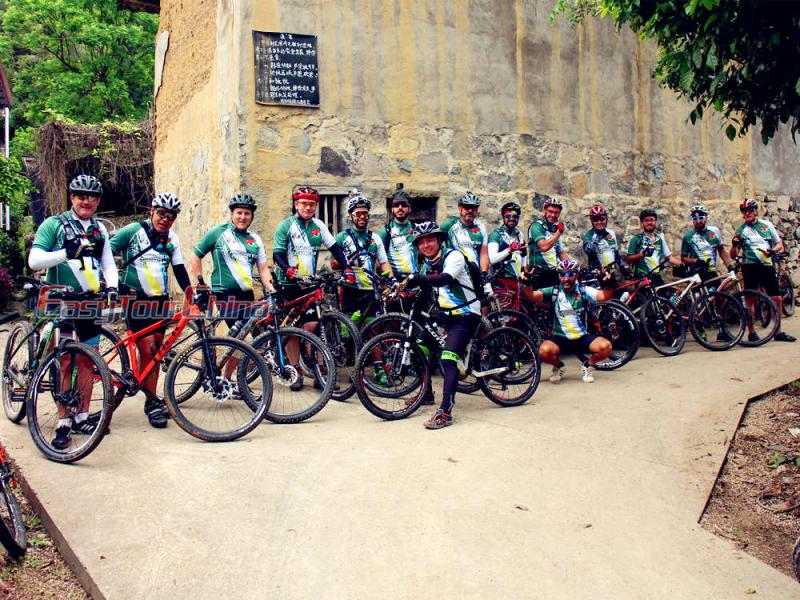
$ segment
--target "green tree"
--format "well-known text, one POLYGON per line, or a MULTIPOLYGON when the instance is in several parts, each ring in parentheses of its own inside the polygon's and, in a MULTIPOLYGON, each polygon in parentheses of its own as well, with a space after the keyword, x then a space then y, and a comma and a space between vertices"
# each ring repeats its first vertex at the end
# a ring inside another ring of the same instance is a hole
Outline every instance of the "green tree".
POLYGON ((2 35, 0 39, 0 60, 10 68, 13 90, 17 104, 15 112, 15 127, 38 126, 49 118, 58 115, 77 122, 93 123, 105 120, 132 120, 146 116, 148 102, 152 99, 155 37, 159 19, 156 15, 118 10, 116 0, 6 0, 0 6, 2 13, 2 35))
POLYGON ((626 24, 643 39, 654 40, 660 54, 653 73, 660 83, 695 104, 689 115, 692 124, 702 118, 707 108, 723 114, 728 122, 725 132, 730 139, 745 135, 750 127, 760 123, 762 141, 766 145, 781 124, 788 123, 794 140, 800 126, 800 2, 767 2, 759 0, 559 0, 550 19, 562 14, 575 26, 589 16, 610 17, 619 29, 626 24))
POLYGON ((14 157, 7 159, 0 153, 0 202, 9 204, 11 208, 11 232, 0 229, 0 265, 10 267, 12 271, 21 272, 22 268, 22 259, 24 252, 24 233, 32 229, 30 217, 24 217, 30 196, 34 189, 27 177, 23 174, 20 163, 14 157))

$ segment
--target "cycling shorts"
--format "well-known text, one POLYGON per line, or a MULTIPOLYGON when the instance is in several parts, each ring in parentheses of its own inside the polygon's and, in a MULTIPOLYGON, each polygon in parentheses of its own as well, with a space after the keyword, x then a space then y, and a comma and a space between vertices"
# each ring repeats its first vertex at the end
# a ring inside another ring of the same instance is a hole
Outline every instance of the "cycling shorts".
POLYGON ((224 319, 230 329, 237 321, 249 318, 250 314, 250 309, 254 300, 254 294, 252 290, 225 290, 227 291, 212 292, 219 315, 224 319))
POLYGON ((571 352, 572 353, 579 352, 583 354, 591 354, 589 347, 598 336, 590 334, 586 334, 576 340, 571 340, 561 336, 548 336, 546 339, 556 344, 559 348, 561 353, 571 352))
MULTIPOLYGON (((142 330, 165 319, 171 319, 173 313, 170 304, 170 299, 168 295, 153 296, 149 297, 140 291, 135 291, 136 296, 135 300, 128 302, 126 309, 126 324, 128 329, 134 333, 142 330)), ((166 323, 149 334, 151 335, 163 335, 167 327, 166 323)))
POLYGON ((776 296, 780 295, 777 276, 772 266, 759 264, 744 264, 742 267, 742 272, 744 283, 746 289, 756 289, 763 288, 764 292, 769 296, 776 296))

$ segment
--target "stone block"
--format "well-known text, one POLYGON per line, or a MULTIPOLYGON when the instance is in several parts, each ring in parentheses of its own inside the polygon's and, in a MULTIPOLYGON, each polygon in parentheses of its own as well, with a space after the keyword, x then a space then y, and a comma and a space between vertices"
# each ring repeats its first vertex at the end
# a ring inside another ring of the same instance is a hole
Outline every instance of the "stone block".
POLYGON ((446 175, 448 172, 448 163, 447 156, 442 152, 435 152, 421 155, 417 159, 417 167, 425 173, 446 175))
POLYGON ((566 145, 561 147, 560 151, 558 154, 558 164, 567 170, 574 169, 585 166, 589 164, 589 160, 586 148, 566 145))
POLYGON ((406 159, 398 161, 398 168, 402 171, 406 172, 407 173, 411 173, 413 169, 413 166, 410 160, 404 160, 406 159))
POLYGON ((336 176, 343 177, 350 175, 350 170, 343 156, 338 153, 328 146, 324 146, 321 150, 319 169, 320 172, 328 173, 336 176))
POLYGON ((776 205, 779 210, 787 211, 791 209, 791 200, 790 196, 777 196, 775 200, 776 200, 776 205))
POLYGON ((587 172, 579 172, 569 177, 569 181, 570 195, 576 198, 583 198, 588 192, 589 177, 587 172))
POLYGON ((305 131, 299 130, 292 133, 289 140, 289 150, 295 154, 308 154, 311 148, 311 135, 305 131))
POLYGON ((792 197, 791 200, 792 208, 791 210, 795 212, 800 212, 800 197, 792 197))
POLYGON ((258 147, 276 150, 281 140, 280 130, 274 127, 266 125, 259 126, 256 143, 258 147))

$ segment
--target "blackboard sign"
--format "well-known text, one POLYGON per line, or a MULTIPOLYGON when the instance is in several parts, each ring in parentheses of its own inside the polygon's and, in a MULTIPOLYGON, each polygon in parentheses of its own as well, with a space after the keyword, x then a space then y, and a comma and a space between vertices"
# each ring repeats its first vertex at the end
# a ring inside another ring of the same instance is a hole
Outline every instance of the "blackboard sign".
POLYGON ((317 37, 310 35, 253 31, 255 58, 256 103, 267 104, 319 107, 319 77, 317 59, 317 37))

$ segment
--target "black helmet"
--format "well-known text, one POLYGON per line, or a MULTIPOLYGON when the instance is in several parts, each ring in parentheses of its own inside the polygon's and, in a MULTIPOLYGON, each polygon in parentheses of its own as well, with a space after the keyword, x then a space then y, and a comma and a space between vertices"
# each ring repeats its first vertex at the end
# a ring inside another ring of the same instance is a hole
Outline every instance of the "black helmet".
POLYGON ((521 209, 520 205, 515 202, 508 202, 501 206, 500 212, 502 216, 506 211, 516 211, 518 214, 521 213, 521 209))
POLYGON ((758 203, 755 199, 749 198, 745 198, 741 203, 739 207, 740 211, 751 210, 756 210, 758 207, 758 203))
POLYGON ((650 217, 656 217, 657 219, 657 214, 655 210, 653 209, 645 209, 640 212, 639 218, 642 222, 645 218, 650 217))
POLYGON ((397 183, 395 192, 392 194, 391 199, 392 204, 396 201, 407 201, 410 205, 410 198, 408 194, 404 189, 404 183, 397 183))
POLYGON ((367 210, 371 210, 371 201, 356 189, 352 189, 349 195, 347 205, 347 210, 348 214, 352 214, 357 208, 366 208, 367 210))
POLYGON ((101 196, 103 192, 102 186, 95 176, 82 174, 74 178, 69 185, 69 191, 72 195, 76 193, 94 196, 101 196))
POLYGON ((232 211, 236 208, 248 208, 254 211, 258 207, 251 195, 239 192, 235 194, 229 201, 228 207, 232 211))
POLYGON ((429 221, 425 221, 417 224, 414 229, 414 235, 412 239, 412 244, 416 245, 421 238, 431 235, 436 235, 443 239, 448 235, 441 230, 437 223, 429 221))

